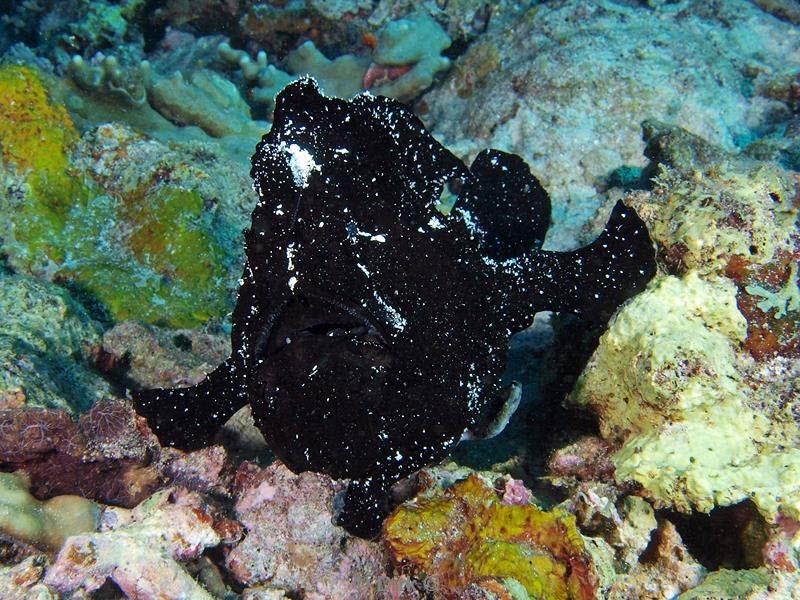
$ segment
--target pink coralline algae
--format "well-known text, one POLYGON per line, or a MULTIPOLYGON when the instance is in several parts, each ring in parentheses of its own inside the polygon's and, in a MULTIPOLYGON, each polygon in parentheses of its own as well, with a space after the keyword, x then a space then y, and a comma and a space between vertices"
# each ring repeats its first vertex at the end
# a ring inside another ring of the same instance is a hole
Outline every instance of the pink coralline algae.
POLYGON ((797 572, 800 567, 795 549, 797 536, 800 532, 800 521, 781 515, 779 516, 776 530, 763 547, 762 552, 764 564, 772 570, 792 573, 797 572))
POLYGON ((383 573, 383 561, 379 547, 363 540, 351 537, 341 528, 332 524, 334 497, 343 487, 324 475, 308 472, 294 475, 280 461, 263 470, 249 463, 243 463, 236 475, 238 488, 235 514, 247 530, 246 537, 227 555, 226 566, 238 582, 248 586, 266 583, 295 593, 302 590, 306 597, 337 598, 368 597, 370 589, 380 580, 383 573))
POLYGON ((504 484, 501 504, 508 505, 526 505, 533 503, 533 494, 525 486, 521 480, 513 479, 507 479, 504 484))
POLYGON ((590 480, 607 481, 613 478, 614 467, 611 461, 612 447, 605 441, 595 436, 585 436, 572 444, 556 451, 548 462, 548 469, 555 475, 565 477, 573 477, 579 480, 590 480))

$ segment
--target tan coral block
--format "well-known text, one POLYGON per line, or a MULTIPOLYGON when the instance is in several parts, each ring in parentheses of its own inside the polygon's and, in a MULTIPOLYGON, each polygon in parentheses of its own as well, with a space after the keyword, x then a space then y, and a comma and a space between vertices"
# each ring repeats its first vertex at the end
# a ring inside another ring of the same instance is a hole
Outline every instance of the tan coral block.
POLYGON ((634 480, 643 486, 644 494, 660 506, 708 511, 716 505, 729 505, 751 497, 767 520, 775 520, 778 511, 795 516, 800 508, 800 450, 787 446, 786 440, 797 435, 796 426, 788 422, 780 423, 757 411, 749 401, 752 393, 737 368, 737 350, 746 333, 746 322, 736 307, 736 288, 729 280, 702 280, 693 271, 683 278, 661 277, 654 280, 645 291, 622 308, 609 327, 571 396, 572 402, 591 406, 600 417, 602 435, 622 444, 613 457, 617 482, 634 480))

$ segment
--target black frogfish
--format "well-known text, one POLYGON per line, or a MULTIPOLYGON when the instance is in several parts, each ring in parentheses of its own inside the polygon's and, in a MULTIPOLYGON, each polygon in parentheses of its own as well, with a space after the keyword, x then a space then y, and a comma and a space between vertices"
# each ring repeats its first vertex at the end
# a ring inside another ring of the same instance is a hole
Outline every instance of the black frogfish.
POLYGON ((500 385, 509 336, 529 326, 537 311, 566 311, 591 319, 605 319, 625 300, 642 289, 655 272, 654 249, 645 225, 634 210, 618 202, 603 233, 591 245, 566 253, 540 250, 550 219, 550 198, 520 157, 495 150, 482 151, 469 167, 436 141, 407 107, 391 99, 364 94, 347 101, 324 97, 312 79, 302 79, 286 87, 277 97, 273 124, 253 154, 251 173, 259 199, 245 237, 247 258, 232 319, 232 355, 194 387, 140 391, 133 398, 162 443, 185 449, 201 448, 233 413, 249 402, 255 421, 276 455, 294 472, 309 470, 351 480, 337 521, 351 533, 364 537, 375 536, 388 512, 388 490, 397 480, 445 458, 462 438, 495 434, 519 394, 500 385), (454 208, 446 215, 436 208, 444 189, 459 188, 454 208))

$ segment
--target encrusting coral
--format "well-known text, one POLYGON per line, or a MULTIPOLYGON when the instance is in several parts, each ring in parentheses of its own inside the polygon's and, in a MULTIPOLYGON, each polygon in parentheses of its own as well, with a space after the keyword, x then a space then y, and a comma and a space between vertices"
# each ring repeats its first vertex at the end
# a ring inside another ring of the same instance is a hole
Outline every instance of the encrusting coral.
POLYGON ((451 40, 438 23, 426 13, 418 12, 405 18, 387 23, 377 34, 376 48, 372 57, 373 63, 364 77, 364 87, 375 93, 402 100, 410 100, 432 84, 435 75, 450 68, 450 60, 440 54, 451 45, 451 40))
POLYGON ((505 504, 500 493, 474 473, 445 491, 429 495, 424 494, 396 509, 384 524, 384 541, 397 568, 403 572, 429 575, 443 598, 457 598, 470 583, 486 578, 501 580, 513 579, 523 586, 531 599, 567 600, 587 600, 594 598, 598 583, 590 557, 572 515, 558 509, 548 513, 531 504, 505 504))
POLYGON ((426 13, 419 12, 388 23, 374 36, 374 50, 371 59, 352 54, 345 54, 332 59, 326 57, 310 39, 289 53, 286 58, 287 73, 270 64, 265 51, 259 51, 254 61, 246 51, 233 49, 228 42, 221 43, 218 48, 220 59, 239 68, 245 80, 251 84, 250 97, 254 102, 266 105, 268 114, 272 112, 276 94, 291 82, 304 75, 314 77, 327 95, 347 99, 367 89, 374 93, 406 101, 411 100, 432 84, 436 74, 449 68, 450 60, 440 54, 451 45, 451 40, 438 23, 426 13))

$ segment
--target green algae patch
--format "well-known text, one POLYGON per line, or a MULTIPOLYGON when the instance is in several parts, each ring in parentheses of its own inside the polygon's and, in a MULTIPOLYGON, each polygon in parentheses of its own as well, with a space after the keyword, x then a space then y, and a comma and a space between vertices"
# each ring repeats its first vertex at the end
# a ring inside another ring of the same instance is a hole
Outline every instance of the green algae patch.
MULTIPOLYGON (((135 158, 127 156, 124 143, 117 155, 97 155, 92 169, 79 171, 90 176, 79 176, 69 157, 79 137, 64 107, 51 100, 44 79, 32 69, 21 67, 4 67, 0 69, 0 92, 5 100, 0 106, 0 148, 3 157, 0 169, 9 190, 0 200, 2 251, 9 256, 9 265, 18 271, 62 283, 79 292, 82 299, 113 320, 135 319, 176 327, 195 327, 214 317, 224 316, 231 308, 228 271, 233 267, 235 251, 218 238, 212 211, 206 209, 206 198, 194 188, 204 183, 187 176, 184 183, 177 168, 162 182, 158 179, 166 173, 143 173, 135 158), (108 168, 107 160, 118 162, 127 173, 136 172, 135 185, 111 186, 96 174, 108 168)), ((104 132, 112 138, 116 130, 107 127, 104 132)))
POLYGON ((197 192, 173 188, 158 188, 139 195, 135 194, 119 197, 102 193, 91 186, 84 188, 85 193, 73 197, 71 205, 35 201, 11 215, 14 226, 16 243, 20 248, 16 262, 26 258, 30 271, 49 270, 57 279, 71 283, 82 295, 100 303, 115 320, 135 319, 177 327, 197 326, 212 317, 224 315, 229 306, 224 280, 224 252, 214 237, 210 215, 204 209, 203 200, 197 192))
MULTIPOLYGON (((95 218, 96 228, 91 235, 77 242, 88 247, 75 249, 77 265, 66 267, 77 280, 87 282, 87 286, 118 320, 134 318, 175 327, 193 327, 213 317, 224 315, 229 306, 225 285, 224 252, 214 237, 211 215, 205 211, 203 199, 197 192, 174 188, 160 188, 141 195, 131 195, 116 199, 107 197, 96 205, 101 211, 95 218), (132 253, 121 262, 112 254, 99 253, 90 247, 94 242, 110 246, 109 240, 118 240, 132 253), (108 231, 116 224, 123 226, 119 231, 108 231), (130 272, 131 262, 138 268, 130 272)), ((87 232, 75 231, 75 238, 87 232)))

